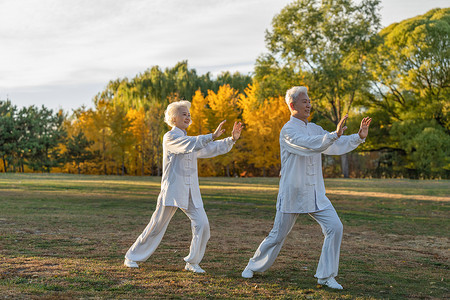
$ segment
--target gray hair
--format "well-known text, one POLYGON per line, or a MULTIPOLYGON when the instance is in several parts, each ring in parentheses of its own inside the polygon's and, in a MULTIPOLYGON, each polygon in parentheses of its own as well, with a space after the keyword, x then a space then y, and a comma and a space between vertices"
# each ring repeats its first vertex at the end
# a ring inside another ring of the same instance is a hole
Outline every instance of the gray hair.
POLYGON ((307 87, 303 86, 295 86, 291 88, 286 92, 285 101, 286 103, 289 107, 290 109, 290 103, 294 102, 300 94, 304 94, 307 95, 307 87))
POLYGON ((186 100, 181 100, 169 104, 166 109, 164 115, 165 113, 164 122, 167 123, 170 127, 175 127, 174 118, 178 115, 179 109, 179 108, 184 107, 185 107, 189 110, 191 106, 190 102, 186 100))

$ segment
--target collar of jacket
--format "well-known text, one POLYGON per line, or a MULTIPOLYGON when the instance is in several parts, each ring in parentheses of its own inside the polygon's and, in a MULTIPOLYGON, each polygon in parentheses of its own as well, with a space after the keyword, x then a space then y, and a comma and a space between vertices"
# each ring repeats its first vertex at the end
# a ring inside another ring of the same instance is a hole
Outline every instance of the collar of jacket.
POLYGON ((172 128, 172 131, 180 133, 184 135, 187 135, 187 132, 175 126, 172 128))
POLYGON ((307 127, 307 123, 306 123, 303 121, 291 115, 290 120, 294 122, 294 123, 299 125, 303 127, 307 127))

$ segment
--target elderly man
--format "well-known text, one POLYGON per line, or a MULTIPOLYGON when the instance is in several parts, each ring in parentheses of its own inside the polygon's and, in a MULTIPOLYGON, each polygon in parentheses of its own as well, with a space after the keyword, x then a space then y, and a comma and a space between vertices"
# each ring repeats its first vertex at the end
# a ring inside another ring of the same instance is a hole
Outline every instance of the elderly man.
POLYGON ((197 167, 197 158, 209 158, 229 152, 240 136, 243 127, 241 123, 235 122, 232 132, 230 137, 214 142, 224 131, 222 127, 225 121, 221 122, 214 133, 196 136, 187 136, 186 130, 191 123, 190 102, 183 100, 169 104, 165 113, 165 122, 173 128, 163 136, 163 173, 161 183, 161 191, 158 198, 156 209, 148 225, 127 252, 125 256, 124 265, 131 268, 138 268, 137 262, 146 261, 154 252, 161 241, 169 223, 175 212, 179 208, 191 219, 192 238, 189 255, 184 258, 186 270, 196 273, 202 273, 206 272, 199 266, 205 252, 207 242, 210 236, 210 229, 208 219, 204 209, 199 187, 197 167))
POLYGON ((270 233, 262 242, 242 273, 243 278, 252 278, 254 272, 263 272, 271 266, 279 253, 287 235, 291 230, 299 214, 308 214, 320 224, 325 237, 321 254, 315 277, 318 278, 318 283, 336 289, 342 289, 342 286, 334 279, 338 274, 339 257, 343 228, 342 224, 332 204, 325 194, 325 189, 321 167, 321 153, 332 155, 340 155, 351 151, 364 141, 367 136, 371 119, 367 117, 362 120, 358 134, 346 136, 342 135, 345 129, 344 123, 348 116, 344 116, 337 126, 336 131, 330 133, 313 123, 308 122, 307 118, 310 116, 311 104, 306 87, 294 87, 287 91, 285 99, 291 113, 291 118, 284 126, 280 133, 281 163, 281 176, 276 207, 277 209, 273 227, 270 233))

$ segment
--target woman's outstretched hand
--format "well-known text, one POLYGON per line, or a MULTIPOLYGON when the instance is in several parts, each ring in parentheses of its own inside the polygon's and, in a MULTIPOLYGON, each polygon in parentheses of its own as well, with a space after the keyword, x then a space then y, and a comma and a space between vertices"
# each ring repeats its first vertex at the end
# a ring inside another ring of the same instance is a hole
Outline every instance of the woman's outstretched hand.
POLYGON ((233 141, 237 141, 240 137, 241 132, 244 126, 243 125, 241 122, 235 122, 233 127, 232 134, 231 136, 233 141))
POLYGON ((347 128, 347 126, 345 126, 346 119, 348 118, 348 114, 346 114, 340 121, 337 126, 336 131, 339 138, 347 128))
POLYGON ((223 121, 219 124, 217 128, 213 134, 213 139, 216 139, 225 132, 225 129, 222 129, 223 124, 227 121, 225 120, 223 121))

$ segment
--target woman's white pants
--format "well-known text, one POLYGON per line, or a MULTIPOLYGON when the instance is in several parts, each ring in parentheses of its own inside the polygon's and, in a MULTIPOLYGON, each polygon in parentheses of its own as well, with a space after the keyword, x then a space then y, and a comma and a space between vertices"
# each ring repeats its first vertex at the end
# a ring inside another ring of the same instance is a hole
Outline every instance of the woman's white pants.
MULTIPOLYGON (((128 259, 134 261, 146 261, 154 252, 160 243, 171 219, 178 208, 173 206, 164 206, 158 204, 154 212, 148 225, 127 252, 125 256, 128 259)), ((207 242, 210 237, 210 230, 208 218, 203 207, 196 208, 193 203, 190 196, 188 209, 179 208, 191 219, 192 238, 189 255, 183 259, 190 264, 199 264, 204 256, 207 242)))
MULTIPOLYGON (((319 262, 316 272, 315 277, 320 278, 336 277, 338 272, 340 249, 343 231, 343 226, 333 206, 331 205, 323 210, 308 214, 320 224, 323 233, 325 237, 319 262)), ((256 251, 254 255, 249 261, 247 268, 255 272, 264 272, 273 264, 280 251, 285 240, 292 228, 299 214, 293 213, 284 213, 277 210, 273 228, 269 234, 262 242, 256 251)))

